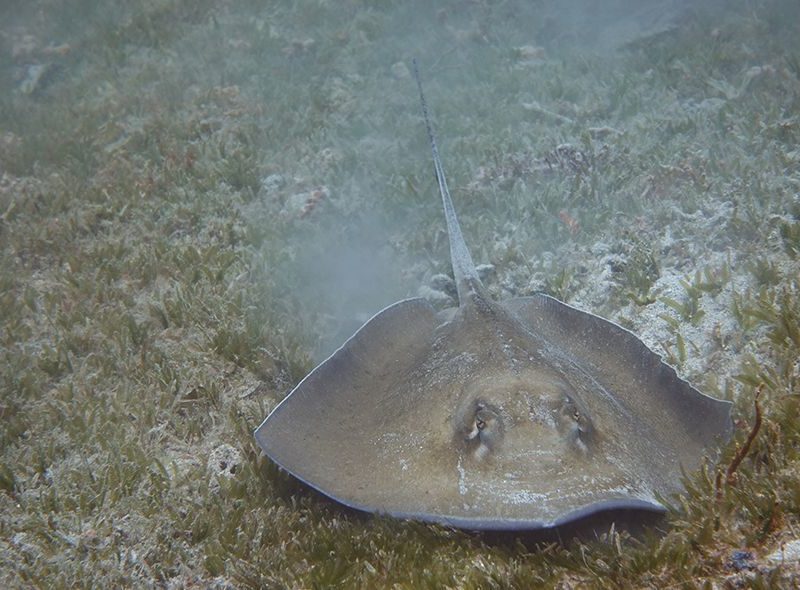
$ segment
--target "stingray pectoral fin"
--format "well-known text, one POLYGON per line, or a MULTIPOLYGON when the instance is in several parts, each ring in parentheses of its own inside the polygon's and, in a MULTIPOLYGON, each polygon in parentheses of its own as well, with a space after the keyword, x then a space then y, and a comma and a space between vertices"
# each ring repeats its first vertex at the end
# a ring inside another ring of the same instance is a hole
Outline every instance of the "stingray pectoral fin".
MULTIPOLYGON (((714 456, 718 443, 726 441, 731 433, 730 403, 704 395, 681 378, 634 334, 614 323, 589 313, 584 312, 545 295, 506 300, 503 304, 530 329, 558 348, 588 376, 602 386, 630 416, 635 416, 645 436, 656 443, 662 456, 673 465, 674 473, 670 474, 677 481, 680 477, 680 468, 691 470, 698 466, 704 454, 714 456)), ((653 470, 658 469, 658 462, 652 460, 653 470)))
POLYGON ((398 302, 384 309, 367 322, 335 352, 306 376, 268 416, 255 432, 256 440, 266 455, 283 468, 306 483, 340 502, 362 509, 380 510, 382 506, 365 506, 359 489, 376 484, 370 482, 370 461, 376 460, 372 442, 380 430, 397 392, 393 384, 402 383, 429 352, 438 321, 434 309, 423 299, 416 298, 398 302))

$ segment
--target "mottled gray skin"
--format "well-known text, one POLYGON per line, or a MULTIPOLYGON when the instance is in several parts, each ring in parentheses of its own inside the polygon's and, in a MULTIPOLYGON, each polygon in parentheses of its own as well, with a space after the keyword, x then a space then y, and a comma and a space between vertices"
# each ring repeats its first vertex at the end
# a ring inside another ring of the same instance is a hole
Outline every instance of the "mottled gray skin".
POLYGON ((487 296, 464 241, 450 197, 420 83, 419 90, 450 239, 451 258, 459 301, 457 312, 446 321, 423 299, 402 300, 378 313, 330 357, 313 370, 265 420, 255 432, 257 443, 275 463, 316 489, 342 503, 361 510, 442 523, 470 529, 503 530, 537 529, 561 525, 603 510, 620 509, 664 510, 657 498, 681 490, 681 470, 692 471, 730 435, 730 403, 705 396, 681 379, 633 334, 615 324, 542 295, 495 302, 487 296))

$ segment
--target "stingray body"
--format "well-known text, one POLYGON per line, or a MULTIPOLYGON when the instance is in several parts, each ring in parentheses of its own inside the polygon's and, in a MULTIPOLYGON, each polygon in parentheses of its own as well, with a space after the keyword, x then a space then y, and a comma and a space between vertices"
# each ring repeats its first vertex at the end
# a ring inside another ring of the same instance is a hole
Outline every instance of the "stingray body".
POLYGON ((562 525, 604 510, 629 509, 664 511, 657 498, 681 490, 681 472, 695 469, 730 432, 730 404, 699 393, 630 332, 613 323, 542 295, 496 302, 486 295, 459 228, 420 85, 420 96, 446 219, 459 306, 446 320, 423 299, 408 299, 391 305, 370 319, 338 350, 318 366, 271 412, 255 433, 258 444, 275 463, 309 485, 341 503, 360 510, 478 530, 532 530, 562 525))

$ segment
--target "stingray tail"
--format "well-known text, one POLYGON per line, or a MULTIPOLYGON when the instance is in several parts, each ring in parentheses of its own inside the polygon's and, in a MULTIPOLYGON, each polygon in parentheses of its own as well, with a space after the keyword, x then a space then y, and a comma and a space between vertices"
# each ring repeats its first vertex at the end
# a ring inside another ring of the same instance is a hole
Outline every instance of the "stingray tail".
POLYGON ((444 172, 430 120, 418 68, 417 60, 413 58, 413 73, 419 89, 421 105, 433 156, 436 177, 441 195, 445 214, 450 246, 451 260, 460 305, 467 302, 470 294, 483 288, 461 231, 447 185, 444 172))

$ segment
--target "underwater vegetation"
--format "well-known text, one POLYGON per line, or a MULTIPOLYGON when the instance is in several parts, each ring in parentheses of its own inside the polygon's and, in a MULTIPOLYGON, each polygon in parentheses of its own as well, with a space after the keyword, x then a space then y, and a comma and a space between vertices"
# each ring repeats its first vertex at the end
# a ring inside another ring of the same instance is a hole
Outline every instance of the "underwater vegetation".
POLYGON ((275 588, 788 587, 798 584, 799 565, 791 550, 800 530, 800 202, 800 6, 788 0, 763 0, 693 7, 677 28, 667 27, 600 50, 562 22, 539 17, 547 2, 450 2, 422 22, 413 19, 431 9, 417 2, 205 2, 146 0, 124 3, 38 1, 4 5, 0 28, 0 582, 6 588, 157 587, 275 588), (570 544, 529 544, 346 512, 279 471, 259 453, 251 431, 313 365, 317 349, 345 323, 410 293, 368 290, 395 275, 421 286, 447 270, 447 244, 408 66, 413 48, 426 70, 454 199, 476 263, 495 266, 488 288, 499 298, 545 291, 630 327, 702 391, 734 401, 735 435, 717 463, 685 476, 686 493, 662 500, 671 507, 664 522, 640 538, 616 527, 570 544), (370 256, 347 259, 336 270, 358 267, 348 292, 326 273, 330 260, 365 235, 370 256), (356 264, 379 254, 386 264, 356 264), (419 42, 408 41, 413 22, 419 42))

